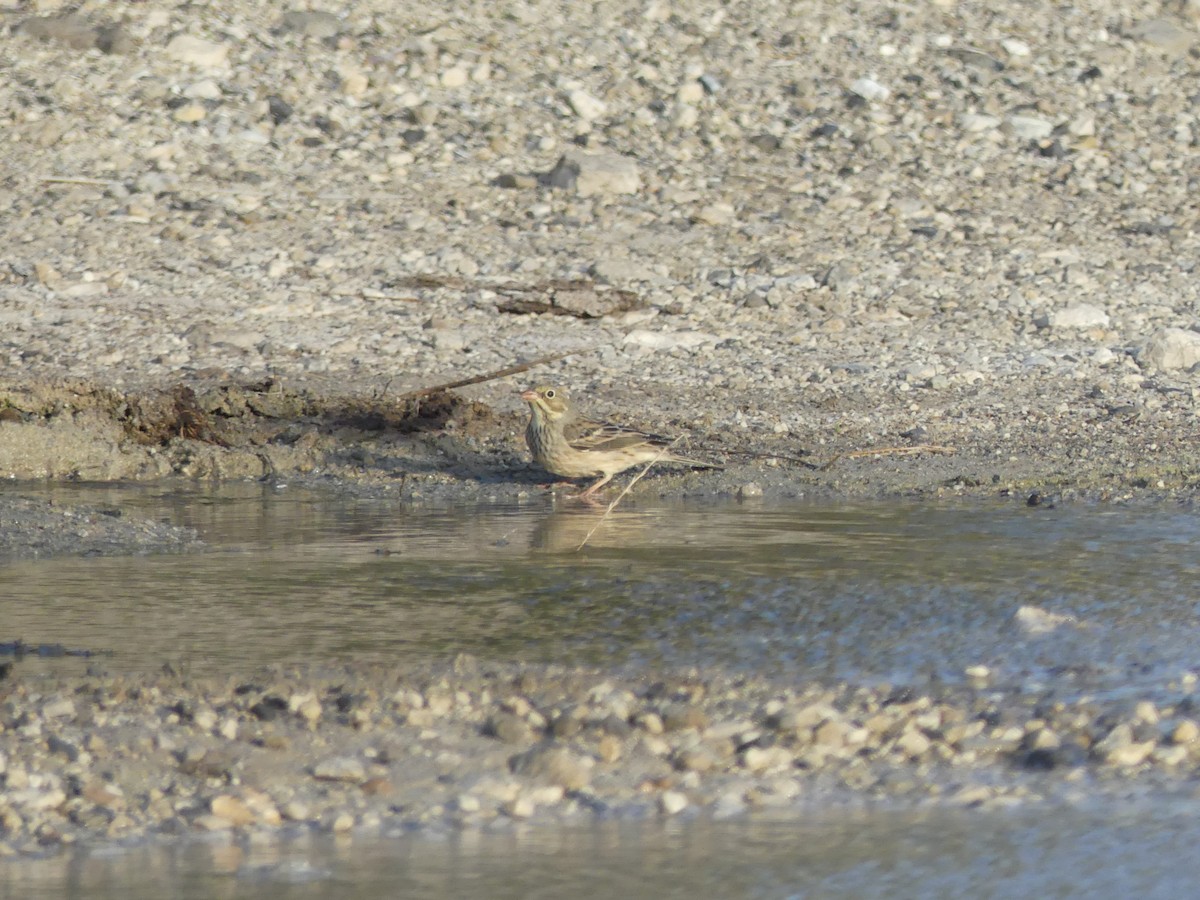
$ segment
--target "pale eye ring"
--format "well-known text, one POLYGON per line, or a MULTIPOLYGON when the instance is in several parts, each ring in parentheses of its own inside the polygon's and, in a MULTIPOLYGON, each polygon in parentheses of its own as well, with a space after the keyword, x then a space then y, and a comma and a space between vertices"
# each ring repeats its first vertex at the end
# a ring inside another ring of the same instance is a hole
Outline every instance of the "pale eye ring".
POLYGON ((557 395, 554 389, 549 389, 544 392, 545 399, 552 399, 557 395))

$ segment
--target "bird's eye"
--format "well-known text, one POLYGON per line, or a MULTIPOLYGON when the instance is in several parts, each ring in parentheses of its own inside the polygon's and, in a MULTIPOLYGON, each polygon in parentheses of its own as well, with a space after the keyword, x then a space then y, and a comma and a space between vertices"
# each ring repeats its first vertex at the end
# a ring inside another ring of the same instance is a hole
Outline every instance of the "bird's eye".
POLYGON ((553 399, 556 395, 556 391, 553 389, 547 389, 544 393, 544 397, 547 399, 553 399))

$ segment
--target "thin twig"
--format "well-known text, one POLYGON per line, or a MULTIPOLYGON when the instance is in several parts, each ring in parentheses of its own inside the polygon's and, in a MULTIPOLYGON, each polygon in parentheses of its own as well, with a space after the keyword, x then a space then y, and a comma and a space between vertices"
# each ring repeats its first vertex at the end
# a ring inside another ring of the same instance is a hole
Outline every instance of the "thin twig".
POLYGON ((649 461, 642 470, 635 475, 628 484, 606 509, 599 519, 574 552, 580 552, 616 507, 632 488, 649 470, 655 464, 677 444, 682 437, 682 435, 661 448, 654 458, 649 461))
POLYGON ((109 178, 83 178, 83 176, 73 175, 44 175, 39 180, 48 185, 90 185, 96 187, 106 187, 119 183, 109 178))
POLYGON ((817 468, 825 471, 842 458, 859 458, 872 456, 893 455, 915 455, 924 452, 942 454, 952 454, 956 452, 956 448, 949 446, 924 444, 907 447, 891 447, 877 448, 846 452, 837 454, 828 461, 817 468))
POLYGON ((569 351, 538 358, 534 360, 475 376, 412 391, 400 395, 395 399, 400 400, 417 399, 457 388, 486 382, 507 376, 521 373, 538 366, 559 360, 574 354, 579 351, 569 351))

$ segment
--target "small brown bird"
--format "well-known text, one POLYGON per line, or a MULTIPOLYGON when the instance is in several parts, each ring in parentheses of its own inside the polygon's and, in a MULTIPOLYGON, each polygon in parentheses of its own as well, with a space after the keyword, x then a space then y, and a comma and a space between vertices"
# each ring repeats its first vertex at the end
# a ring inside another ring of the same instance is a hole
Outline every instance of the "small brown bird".
POLYGON ((588 499, 616 475, 639 464, 661 462, 706 468, 722 468, 718 465, 675 455, 667 449, 671 443, 668 439, 610 423, 592 420, 580 415, 565 388, 543 385, 521 393, 520 397, 530 405, 531 415, 526 431, 526 440, 535 462, 553 474, 567 478, 599 477, 578 496, 588 499))

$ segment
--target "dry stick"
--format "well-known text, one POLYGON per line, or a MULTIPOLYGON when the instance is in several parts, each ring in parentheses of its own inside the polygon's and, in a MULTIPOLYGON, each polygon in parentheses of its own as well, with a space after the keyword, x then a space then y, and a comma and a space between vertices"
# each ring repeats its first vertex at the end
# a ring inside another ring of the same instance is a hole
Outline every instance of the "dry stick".
POLYGON ((39 179, 42 183, 63 184, 75 184, 95 186, 109 186, 118 183, 110 179, 102 179, 86 177, 66 176, 46 176, 39 179))
POLYGON ((397 396, 397 400, 417 399, 457 388, 486 382, 507 376, 521 373, 535 367, 559 360, 572 355, 580 351, 569 351, 543 357, 527 362, 475 376, 412 391, 397 396))
POLYGON ((677 444, 682 437, 682 435, 661 448, 657 455, 647 463, 643 469, 639 472, 635 476, 623 490, 606 509, 595 525, 587 534, 575 552, 580 552, 624 497, 632 488, 649 470, 655 464, 677 444))

